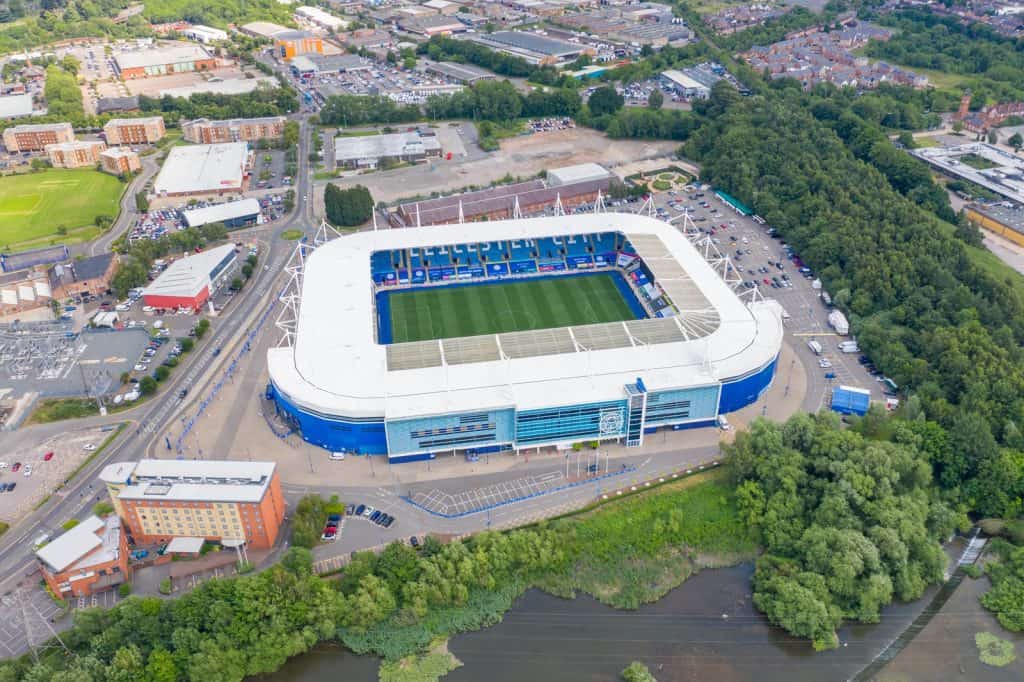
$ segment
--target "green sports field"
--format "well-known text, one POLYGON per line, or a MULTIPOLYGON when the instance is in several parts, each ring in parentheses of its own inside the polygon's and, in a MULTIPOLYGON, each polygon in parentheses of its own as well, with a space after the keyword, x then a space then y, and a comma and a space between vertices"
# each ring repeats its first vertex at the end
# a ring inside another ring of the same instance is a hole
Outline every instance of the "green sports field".
POLYGON ((118 204, 124 186, 116 177, 90 169, 61 170, 53 169, 40 172, 0 177, 0 250, 9 247, 13 250, 47 245, 51 237, 60 242, 83 241, 93 238, 98 231, 93 224, 97 215, 117 216, 118 204), (61 225, 68 230, 68 238, 58 237, 56 233, 61 225))
POLYGON ((636 319, 610 274, 575 276, 570 276, 470 286, 425 289, 406 292, 396 292, 389 295, 391 329, 393 343, 560 327, 636 319))

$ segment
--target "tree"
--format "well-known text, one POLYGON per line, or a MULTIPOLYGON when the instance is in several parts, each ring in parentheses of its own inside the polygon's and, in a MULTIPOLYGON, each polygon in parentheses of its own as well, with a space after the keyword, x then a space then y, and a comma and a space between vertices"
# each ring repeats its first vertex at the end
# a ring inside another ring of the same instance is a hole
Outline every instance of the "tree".
POLYGON ((591 95, 587 102, 588 107, 591 113, 595 116, 601 116, 607 114, 614 114, 624 106, 624 98, 616 89, 613 85, 608 85, 597 88, 591 95))
POLYGON ((326 186, 324 200, 327 219, 333 224, 344 227, 352 227, 361 225, 371 218, 374 204, 372 197, 368 189, 361 185, 346 189, 342 189, 333 183, 326 186))
POLYGON ((192 351, 194 347, 194 342, 192 338, 188 337, 181 337, 176 341, 181 348, 183 353, 187 353, 192 351))
POLYGON ((989 144, 996 144, 998 141, 998 132, 995 128, 988 130, 987 136, 987 140, 989 144))
POLYGON ((154 376, 157 381, 161 382, 165 380, 169 377, 170 373, 170 369, 163 365, 159 365, 154 372, 154 376))
POLYGON ((646 665, 638 661, 634 661, 620 673, 621 677, 624 682, 656 682, 656 678, 651 673, 646 665))
POLYGON ((654 88, 648 96, 647 107, 652 110, 657 110, 661 108, 664 102, 664 96, 662 92, 659 88, 654 88))
POLYGON ((243 286, 243 281, 240 277, 236 277, 231 280, 230 287, 231 291, 236 291, 240 290, 243 286))
POLYGON ((313 555, 309 550, 303 547, 291 547, 281 559, 281 565, 290 572, 297 575, 308 575, 312 574, 313 555))
POLYGON ((139 389, 142 395, 147 396, 155 393, 157 386, 156 380, 151 376, 147 375, 140 380, 139 389))
POLYGON ((1013 148, 1015 152, 1019 152, 1022 146, 1024 148, 1024 139, 1019 132, 1016 132, 1007 139, 1007 144, 1013 148))

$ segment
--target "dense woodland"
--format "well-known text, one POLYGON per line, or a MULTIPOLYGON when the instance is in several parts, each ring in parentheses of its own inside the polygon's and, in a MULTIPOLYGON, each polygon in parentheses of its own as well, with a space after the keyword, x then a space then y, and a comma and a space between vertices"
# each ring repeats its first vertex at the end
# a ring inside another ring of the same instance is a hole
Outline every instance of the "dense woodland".
POLYGON ((897 31, 889 41, 872 41, 865 52, 868 56, 913 68, 928 69, 965 76, 963 83, 972 90, 972 108, 977 109, 989 102, 1024 100, 1024 53, 1020 41, 1002 36, 983 24, 965 25, 953 17, 939 17, 925 10, 909 10, 877 18, 880 22, 897 31))

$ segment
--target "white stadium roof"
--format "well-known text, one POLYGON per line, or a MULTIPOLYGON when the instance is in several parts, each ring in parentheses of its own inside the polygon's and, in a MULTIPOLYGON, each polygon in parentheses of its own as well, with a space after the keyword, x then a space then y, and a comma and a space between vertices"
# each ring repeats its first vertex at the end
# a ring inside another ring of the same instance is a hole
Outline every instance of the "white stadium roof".
POLYGON ((153 193, 158 194, 210 193, 231 189, 241 189, 248 150, 246 142, 232 142, 206 145, 192 145, 173 147, 153 185, 153 193))
POLYGON ((276 387, 299 406, 330 415, 399 418, 514 406, 527 409, 621 398, 624 385, 641 376, 649 390, 703 386, 744 375, 768 364, 778 353, 783 333, 780 308, 773 300, 745 305, 676 227, 651 218, 629 214, 594 214, 363 232, 330 241, 313 252, 306 262, 294 346, 269 349, 268 368, 276 387), (377 344, 370 257, 375 251, 512 239, 516 240, 618 231, 626 235, 680 311, 679 317, 387 345, 377 344))

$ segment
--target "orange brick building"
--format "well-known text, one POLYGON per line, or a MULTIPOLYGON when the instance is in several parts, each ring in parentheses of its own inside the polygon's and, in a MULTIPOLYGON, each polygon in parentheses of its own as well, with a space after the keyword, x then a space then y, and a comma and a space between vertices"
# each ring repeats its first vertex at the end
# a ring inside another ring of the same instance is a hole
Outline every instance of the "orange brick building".
POLYGON ((101 152, 107 147, 102 141, 74 141, 48 145, 44 149, 52 166, 56 168, 65 168, 69 169, 93 166, 99 164, 101 152))
POLYGON ((14 126, 3 131, 3 142, 7 152, 16 153, 30 151, 43 151, 47 145, 74 142, 74 133, 71 124, 66 123, 42 124, 29 124, 14 126))
POLYGON ((111 501, 136 544, 164 543, 176 538, 200 538, 206 541, 227 542, 242 540, 248 548, 263 549, 271 548, 277 540, 286 509, 275 462, 224 461, 143 460, 108 465, 99 476, 106 485, 111 501))
POLYGON ((184 139, 190 142, 208 144, 244 141, 253 141, 261 139, 274 139, 282 137, 286 120, 284 116, 259 118, 222 120, 212 121, 208 119, 198 119, 180 124, 184 139))
POLYGON ((306 31, 285 31, 274 34, 274 40, 280 56, 287 60, 299 55, 310 54, 323 54, 323 39, 306 31))
POLYGON ((122 145, 151 144, 163 138, 166 133, 163 117, 158 116, 140 118, 127 118, 111 119, 103 128, 105 137, 108 145, 122 145))
POLYGON ((125 80, 192 72, 214 70, 218 61, 200 46, 191 43, 175 42, 140 49, 128 50, 115 54, 114 59, 120 77, 125 80))
POLYGON ((141 170, 141 161, 139 155, 130 149, 108 149, 100 154, 100 164, 103 171, 116 175, 119 175, 123 173, 134 172, 141 170))
POLYGON ((124 528, 120 519, 114 515, 102 520, 94 514, 36 551, 36 555, 43 578, 54 594, 63 599, 86 596, 115 587, 130 578, 128 562, 129 554, 124 528))

